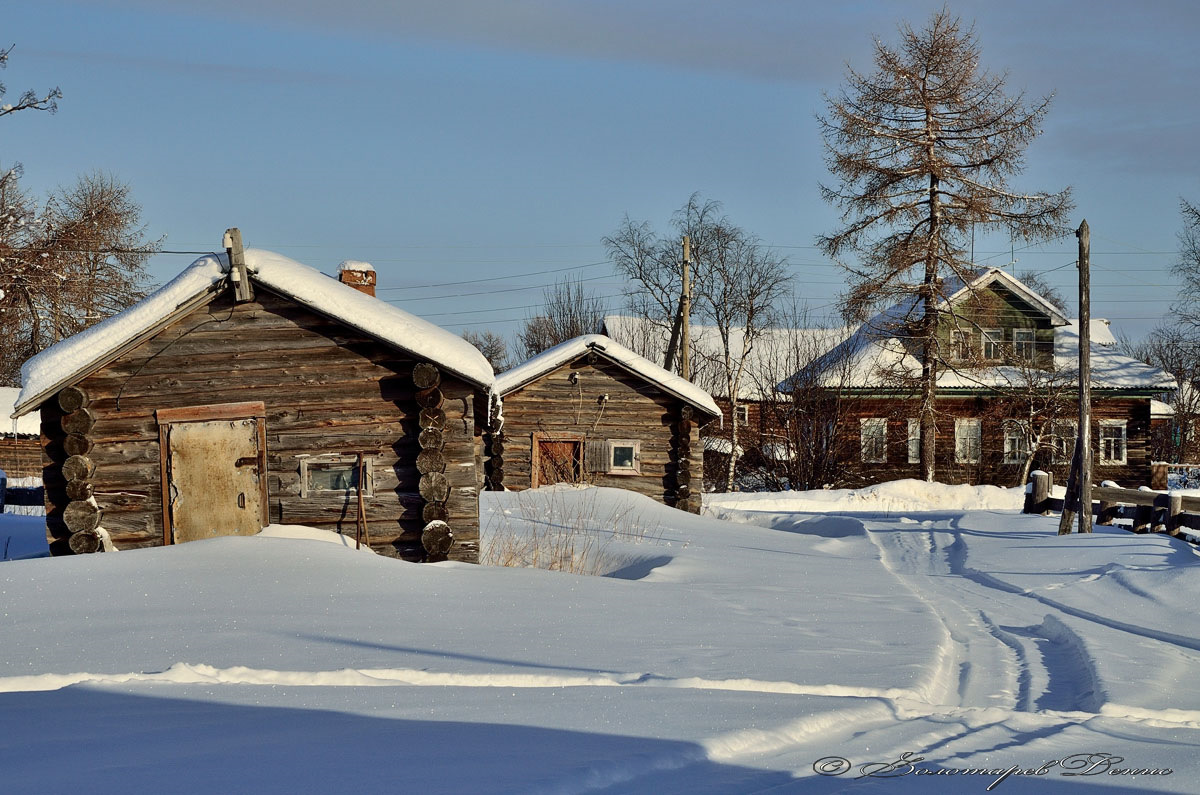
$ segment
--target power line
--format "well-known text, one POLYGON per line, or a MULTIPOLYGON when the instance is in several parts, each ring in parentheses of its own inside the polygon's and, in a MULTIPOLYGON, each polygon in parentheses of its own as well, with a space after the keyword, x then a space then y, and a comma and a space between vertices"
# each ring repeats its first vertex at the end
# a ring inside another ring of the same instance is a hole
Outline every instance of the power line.
POLYGON ((400 287, 378 288, 377 292, 398 290, 423 289, 436 287, 455 286, 462 284, 469 284, 519 278, 584 269, 613 263, 607 260, 582 265, 502 276, 493 277, 485 279, 475 279, 400 287))

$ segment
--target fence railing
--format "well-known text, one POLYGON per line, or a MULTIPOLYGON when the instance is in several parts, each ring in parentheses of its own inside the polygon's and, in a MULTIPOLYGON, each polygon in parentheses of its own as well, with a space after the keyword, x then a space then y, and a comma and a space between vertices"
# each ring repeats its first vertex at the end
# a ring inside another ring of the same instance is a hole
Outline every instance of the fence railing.
MULTIPOLYGON (((1147 487, 1132 489, 1118 487, 1114 485, 1092 486, 1092 504, 1089 509, 1099 525, 1110 525, 1117 519, 1131 519, 1131 531, 1138 533, 1161 532, 1179 536, 1187 536, 1189 540, 1200 539, 1200 526, 1200 497, 1171 492, 1154 491, 1147 487)), ((1025 497, 1024 513, 1037 513, 1062 512, 1065 498, 1051 496, 1053 484, 1051 474, 1035 470, 1031 475, 1025 497)))

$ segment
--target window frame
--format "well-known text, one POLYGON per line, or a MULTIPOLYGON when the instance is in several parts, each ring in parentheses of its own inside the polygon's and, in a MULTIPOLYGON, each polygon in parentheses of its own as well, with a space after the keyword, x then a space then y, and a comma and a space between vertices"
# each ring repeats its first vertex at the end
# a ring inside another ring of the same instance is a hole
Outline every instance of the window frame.
POLYGON ((1056 420, 1051 423, 1052 451, 1051 459, 1052 463, 1069 463, 1074 454, 1074 445, 1078 435, 1078 420, 1056 420), (1069 437, 1060 433, 1062 427, 1070 427, 1070 433, 1069 437))
POLYGON ((982 423, 980 418, 955 418, 955 462, 961 464, 979 464, 982 459, 982 423), (973 439, 975 443, 972 457, 969 443, 973 439), (964 440, 967 444, 964 450, 964 440))
POLYGON ((862 463, 886 463, 887 455, 887 418, 881 417, 871 417, 867 418, 860 418, 860 459, 862 463), (869 427, 873 431, 868 435, 869 427), (870 447, 868 447, 868 439, 870 439, 870 447), (878 445, 878 453, 874 448, 878 445), (874 429, 878 429, 877 435, 874 429), (877 453, 878 457, 874 457, 877 453))
POLYGON ((1003 360, 1004 332, 1004 328, 983 328, 981 331, 981 341, 982 355, 985 360, 992 361, 1003 360))
POLYGON ((606 474, 615 475, 641 475, 640 441, 632 439, 612 439, 606 440, 607 456, 607 467, 606 474), (631 460, 629 466, 618 466, 615 462, 617 448, 631 448, 631 460))
POLYGON ((1029 452, 1029 428, 1027 423, 1019 420, 1005 420, 1003 427, 1003 454, 1002 463, 1008 465, 1023 464, 1029 452), (1015 440, 1015 444, 1009 444, 1015 440))
MULTIPOLYGON (((338 454, 319 454, 300 456, 299 470, 300 478, 300 498, 307 498, 331 495, 357 494, 356 486, 351 485, 344 489, 334 489, 314 488, 310 483, 310 474, 316 470, 328 470, 345 467, 352 472, 352 482, 357 472, 357 457, 338 454)), ((374 497, 374 471, 372 459, 364 455, 364 472, 363 497, 374 497)))
POLYGON ((734 414, 739 425, 744 427, 750 425, 749 414, 749 403, 736 403, 734 409, 734 414))
POLYGON ((1128 429, 1126 420, 1110 419, 1100 419, 1098 423, 1098 440, 1097 453, 1099 464, 1104 465, 1126 465, 1128 461, 1128 429), (1119 429, 1120 458, 1108 456, 1104 441, 1117 441, 1112 437, 1106 440, 1105 435, 1105 430, 1119 429))
POLYGON ((951 356, 953 360, 961 362, 970 360, 972 353, 972 336, 970 330, 958 329, 950 329, 951 356))
POLYGON ((1012 333, 1013 339, 1012 346, 1014 358, 1026 361, 1032 361, 1036 354, 1036 329, 1028 328, 1013 328, 1012 333))
POLYGON ((907 462, 910 464, 920 464, 920 459, 921 442, 920 423, 920 418, 909 418, 907 421, 907 462))

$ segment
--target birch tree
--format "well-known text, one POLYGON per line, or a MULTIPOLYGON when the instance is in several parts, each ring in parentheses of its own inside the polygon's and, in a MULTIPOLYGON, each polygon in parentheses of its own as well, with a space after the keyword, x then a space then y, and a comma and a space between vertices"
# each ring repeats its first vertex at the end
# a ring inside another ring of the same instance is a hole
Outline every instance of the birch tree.
POLYGON ((746 361, 765 330, 774 324, 781 299, 788 293, 790 283, 785 259, 723 215, 721 203, 693 194, 672 219, 674 234, 659 238, 648 223, 625 219, 619 230, 603 240, 618 271, 630 281, 629 308, 637 315, 669 329, 682 286, 682 260, 680 242, 684 234, 691 239, 692 317, 713 326, 720 343, 717 351, 708 354, 708 361, 703 360, 703 352, 692 349, 698 368, 707 369, 717 381, 717 390, 728 398, 731 406, 731 448, 724 480, 726 490, 733 490, 738 455, 739 427, 736 406, 744 383, 746 361))
POLYGON ((1006 231, 1015 239, 1034 241, 1060 236, 1071 205, 1069 188, 1056 193, 1023 193, 1009 187, 1009 179, 1021 170, 1025 151, 1039 132, 1051 98, 1027 102, 1023 93, 1008 94, 1005 77, 981 69, 979 47, 972 30, 963 30, 961 21, 944 10, 935 13, 921 31, 901 23, 897 47, 876 41, 873 73, 848 70, 845 87, 835 96, 826 96, 827 111, 820 119, 829 168, 838 184, 820 187, 824 199, 842 210, 841 228, 817 239, 821 249, 848 270, 849 288, 842 301, 846 317, 863 320, 873 308, 908 301, 911 309, 880 333, 901 338, 922 360, 920 381, 921 467, 926 480, 935 478, 936 390, 939 369, 938 324, 943 282, 951 276, 968 283, 973 274, 965 249, 973 228, 981 232, 1006 231))

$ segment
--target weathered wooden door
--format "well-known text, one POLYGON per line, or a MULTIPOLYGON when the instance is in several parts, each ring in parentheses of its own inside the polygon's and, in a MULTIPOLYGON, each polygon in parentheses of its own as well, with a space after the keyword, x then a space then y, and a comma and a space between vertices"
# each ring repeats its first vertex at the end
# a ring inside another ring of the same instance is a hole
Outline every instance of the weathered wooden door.
POLYGON ((229 535, 250 535, 258 532, 266 523, 265 465, 263 417, 240 417, 166 422, 160 426, 160 437, 164 444, 164 523, 169 529, 169 542, 177 543, 229 535))
POLYGON ((580 483, 582 479, 581 442, 577 440, 552 440, 538 439, 537 444, 539 465, 538 470, 538 480, 535 486, 546 485, 557 483, 580 483))

